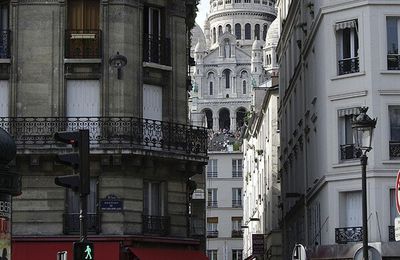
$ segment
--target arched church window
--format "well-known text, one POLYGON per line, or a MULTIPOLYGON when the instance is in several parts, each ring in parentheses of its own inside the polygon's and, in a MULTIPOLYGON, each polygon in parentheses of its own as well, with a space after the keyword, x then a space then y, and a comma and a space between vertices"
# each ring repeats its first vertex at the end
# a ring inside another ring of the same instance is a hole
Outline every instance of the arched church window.
POLYGON ((237 128, 239 128, 243 126, 244 124, 244 120, 246 113, 246 109, 244 108, 239 108, 236 113, 236 124, 237 128))
POLYGON ((213 37, 212 35, 213 39, 213 43, 217 42, 216 41, 216 29, 214 26, 213 31, 213 37))
POLYGON ((223 32, 222 33, 222 28, 221 24, 218 28, 218 37, 220 37, 221 36, 223 32))
POLYGON ((260 25, 258 24, 255 25, 254 34, 254 39, 256 40, 260 40, 260 25))
POLYGON ((226 108, 222 108, 219 113, 219 126, 220 130, 224 130, 224 129, 229 131, 230 129, 230 113, 228 109, 226 108))
POLYGON ((231 70, 228 69, 224 70, 223 75, 223 76, 225 79, 225 88, 228 89, 230 88, 230 71, 231 70))
POLYGON ((246 80, 243 80, 242 86, 243 88, 242 92, 243 90, 243 94, 246 94, 247 90, 247 86, 245 85, 247 85, 246 80))
POLYGON ((235 33, 236 39, 241 39, 241 24, 237 23, 236 25, 235 23, 235 33))
POLYGON ((250 40, 251 38, 251 26, 248 22, 246 25, 245 23, 245 40, 250 40))
POLYGON ((230 33, 231 33, 231 26, 232 25, 228 24, 226 26, 226 31, 230 33))
POLYGON ((204 112, 205 118, 205 122, 203 123, 207 124, 204 126, 208 129, 212 129, 213 127, 213 114, 211 110, 210 109, 206 109, 204 112))
POLYGON ((269 25, 265 24, 263 26, 263 36, 262 40, 264 40, 265 41, 268 29, 268 26, 269 25))
POLYGON ((209 95, 213 95, 213 82, 211 82, 213 81, 209 82, 209 95))

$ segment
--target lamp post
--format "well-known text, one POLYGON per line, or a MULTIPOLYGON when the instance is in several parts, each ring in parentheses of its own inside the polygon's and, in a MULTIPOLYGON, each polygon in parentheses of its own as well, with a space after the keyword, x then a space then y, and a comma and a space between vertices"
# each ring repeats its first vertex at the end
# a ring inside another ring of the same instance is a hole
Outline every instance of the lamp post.
POLYGON ((371 119, 366 113, 369 107, 361 107, 360 110, 360 114, 354 117, 352 122, 352 126, 355 144, 355 148, 360 158, 362 169, 362 214, 363 246, 363 259, 366 260, 368 259, 368 238, 367 215, 367 196, 366 173, 366 167, 368 158, 366 154, 372 149, 371 145, 373 133, 376 123, 377 119, 371 119))

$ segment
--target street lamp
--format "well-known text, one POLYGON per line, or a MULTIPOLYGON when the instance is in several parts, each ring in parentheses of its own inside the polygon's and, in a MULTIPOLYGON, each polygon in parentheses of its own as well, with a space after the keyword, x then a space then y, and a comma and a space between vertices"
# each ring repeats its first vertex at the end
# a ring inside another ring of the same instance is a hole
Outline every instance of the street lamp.
POLYGON ((363 246, 363 259, 366 260, 368 259, 368 238, 367 215, 367 198, 366 175, 366 167, 368 158, 366 154, 368 152, 372 149, 371 145, 373 133, 374 127, 375 129, 377 119, 371 119, 366 113, 369 107, 361 107, 360 110, 360 114, 354 117, 352 122, 352 126, 355 144, 355 148, 358 156, 359 154, 362 168, 362 214, 363 246))

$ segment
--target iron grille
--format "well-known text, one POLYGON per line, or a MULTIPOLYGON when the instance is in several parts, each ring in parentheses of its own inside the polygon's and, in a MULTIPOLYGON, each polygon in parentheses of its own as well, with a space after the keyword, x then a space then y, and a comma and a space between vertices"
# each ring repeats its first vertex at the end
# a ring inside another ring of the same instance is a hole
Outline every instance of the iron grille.
POLYGON ((335 228, 335 242, 339 244, 345 244, 349 242, 357 242, 362 241, 363 234, 362 229, 362 227, 345 227, 343 228, 335 228))
POLYGON ((339 60, 339 75, 343 75, 353 73, 359 72, 359 58, 357 57, 353 58, 350 58, 339 60))
POLYGON ((170 39, 168 38, 162 37, 158 35, 148 34, 143 34, 143 58, 145 62, 149 62, 154 63, 170 66, 171 64, 171 54, 170 39))
POLYGON ((142 217, 143 223, 143 233, 146 234, 150 234, 167 235, 169 234, 170 226, 170 218, 166 216, 161 216, 143 215, 143 219, 142 217))
POLYGON ((241 208, 242 206, 242 200, 232 200, 232 207, 235 208, 241 208))
POLYGON ((388 54, 387 57, 387 66, 388 70, 400 70, 400 55, 398 54, 388 54))
POLYGON ((132 117, 37 117, 0 117, 0 126, 9 132, 13 137, 17 145, 17 149, 31 149, 37 152, 44 151, 51 149, 62 149, 66 147, 62 144, 56 143, 52 135, 58 131, 72 131, 80 129, 89 129, 89 136, 91 149, 145 149, 166 151, 179 154, 199 156, 203 157, 207 155, 207 133, 205 128, 168 122, 132 117))
POLYGON ((218 207, 218 202, 216 201, 208 201, 207 204, 208 207, 213 207, 214 208, 218 207))
POLYGON ((94 58, 102 58, 102 39, 101 30, 65 30, 65 58, 83 59, 94 58))
POLYGON ((390 141, 389 144, 389 149, 390 157, 391 159, 395 158, 399 158, 400 156, 400 142, 398 141, 390 141))
POLYGON ((395 227, 393 226, 388 226, 389 241, 395 241, 395 227))
MULTIPOLYGON (((80 224, 79 213, 67 213, 63 214, 63 226, 64 234, 78 234, 80 231, 80 224)), ((87 220, 88 232, 94 234, 99 234, 100 232, 100 215, 95 213, 87 213, 87 220)))
POLYGON ((341 160, 347 160, 359 158, 361 154, 359 154, 359 150, 355 148, 355 145, 353 144, 343 144, 345 145, 340 145, 340 152, 341 160))
POLYGON ((207 231, 207 237, 210 238, 217 238, 218 236, 218 231, 216 230, 211 230, 207 231))
POLYGON ((9 30, 0 30, 0 57, 1 59, 10 58, 10 39, 11 31, 9 30))
POLYGON ((243 233, 242 230, 232 230, 232 232, 231 237, 234 238, 241 238, 243 237, 243 233))

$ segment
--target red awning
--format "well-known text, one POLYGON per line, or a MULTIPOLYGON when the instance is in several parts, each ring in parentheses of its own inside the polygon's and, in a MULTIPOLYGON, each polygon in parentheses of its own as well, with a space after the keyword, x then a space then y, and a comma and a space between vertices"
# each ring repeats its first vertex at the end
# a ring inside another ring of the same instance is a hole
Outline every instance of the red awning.
MULTIPOLYGON (((12 248, 12 259, 15 260, 40 259, 41 260, 54 260, 57 256, 57 252, 63 251, 67 251, 67 255, 68 259, 73 259, 73 253, 72 249, 73 245, 73 242, 66 242, 62 241, 56 242, 45 241, 29 242, 25 242, 13 241, 12 248)), ((94 255, 96 260, 118 260, 120 256, 119 255, 120 248, 118 242, 100 242, 96 241, 94 244, 94 255)))
POLYGON ((141 260, 154 260, 158 259, 167 260, 188 260, 186 259, 195 260, 209 260, 209 258, 199 251, 181 250, 166 249, 150 248, 129 248, 132 253, 141 260))

